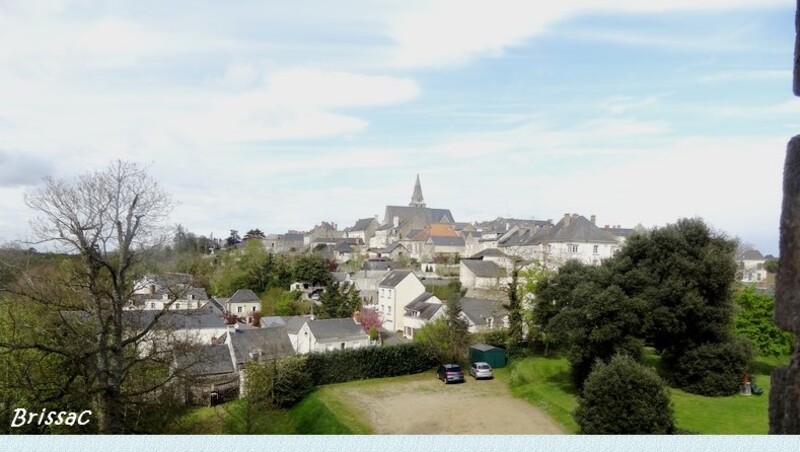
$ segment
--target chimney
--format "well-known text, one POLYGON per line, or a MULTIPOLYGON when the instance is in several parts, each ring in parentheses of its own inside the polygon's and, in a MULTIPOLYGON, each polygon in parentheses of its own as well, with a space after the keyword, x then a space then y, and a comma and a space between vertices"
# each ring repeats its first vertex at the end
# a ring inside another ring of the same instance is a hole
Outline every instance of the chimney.
POLYGON ((353 316, 355 323, 360 324, 361 316, 360 311, 356 310, 358 311, 354 311, 353 316))
POLYGON ((566 213, 564 217, 564 226, 569 226, 571 221, 571 217, 569 213, 566 213))
POLYGON ((393 224, 395 228, 399 226, 399 216, 394 216, 393 219, 393 224))
POLYGON ((596 217, 595 215, 591 215, 590 218, 591 223, 594 225, 596 224, 596 217))

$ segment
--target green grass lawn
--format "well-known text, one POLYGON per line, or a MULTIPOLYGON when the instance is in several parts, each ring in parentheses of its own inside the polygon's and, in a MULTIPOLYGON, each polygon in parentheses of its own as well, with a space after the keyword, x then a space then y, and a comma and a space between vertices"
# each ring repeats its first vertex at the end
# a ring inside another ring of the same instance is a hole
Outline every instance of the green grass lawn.
MULTIPOLYGON (((781 358, 764 357, 756 359, 754 375, 757 384, 764 389, 764 394, 757 396, 734 395, 726 397, 706 397, 687 393, 678 389, 670 388, 671 398, 674 406, 677 426, 681 431, 706 434, 766 434, 768 430, 768 407, 770 380, 770 373, 775 367, 788 361, 787 357, 781 358)), ((532 357, 514 361, 508 368, 496 370, 496 376, 507 382, 513 394, 532 403, 541 408, 570 432, 577 433, 578 427, 570 413, 578 406, 574 389, 571 383, 568 363, 565 358, 532 357)), ((658 367, 658 357, 648 352, 645 361, 647 365, 658 367)))
POLYGON ((371 429, 342 405, 341 401, 336 398, 329 389, 322 387, 317 390, 291 409, 264 410, 248 404, 244 398, 213 407, 194 407, 187 410, 185 414, 168 427, 166 433, 179 434, 365 434, 372 433, 371 429))

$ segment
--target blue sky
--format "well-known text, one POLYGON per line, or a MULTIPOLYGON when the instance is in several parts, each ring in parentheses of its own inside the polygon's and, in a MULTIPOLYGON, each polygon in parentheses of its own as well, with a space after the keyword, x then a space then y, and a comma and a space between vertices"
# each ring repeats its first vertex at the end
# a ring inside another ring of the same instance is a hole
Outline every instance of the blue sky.
POLYGON ((151 163, 154 175, 179 203, 171 219, 197 233, 226 237, 229 231, 307 229, 325 219, 346 227, 361 218, 382 214, 386 204, 406 205, 418 172, 428 206, 450 208, 458 222, 508 217, 556 219, 568 212, 596 216, 599 224, 659 226, 683 217, 703 216, 713 227, 777 255, 782 169, 786 141, 799 130, 800 100, 790 95, 795 2, 764 0, 579 0, 555 2, 508 1, 342 2, 184 1, 180 2, 60 0, 25 2, 0 0, 0 241, 31 238, 22 194, 34 192, 44 175, 66 178, 121 158, 151 163))

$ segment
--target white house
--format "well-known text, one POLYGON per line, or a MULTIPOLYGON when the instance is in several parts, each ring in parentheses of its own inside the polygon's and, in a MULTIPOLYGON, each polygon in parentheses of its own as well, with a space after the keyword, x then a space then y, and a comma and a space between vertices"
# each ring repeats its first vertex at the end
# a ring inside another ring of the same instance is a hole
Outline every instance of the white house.
POLYGON ((498 246, 505 254, 526 259, 536 259, 551 268, 556 268, 568 260, 576 259, 588 265, 597 265, 604 259, 613 255, 620 247, 620 238, 596 226, 594 214, 591 220, 577 214, 565 214, 561 221, 551 227, 526 229, 515 227, 498 239, 498 246))
POLYGON ((505 300, 498 300, 479 298, 464 297, 460 299, 463 315, 468 320, 469 332, 474 333, 497 329, 505 328, 509 327, 508 314, 507 310, 503 306, 505 300))
POLYGON ((404 308, 419 296, 425 292, 425 287, 414 273, 408 270, 396 270, 389 273, 382 281, 378 283, 378 311, 381 315, 383 322, 383 328, 388 331, 397 332, 403 332, 403 324, 404 308))
POLYGON ((500 287, 508 283, 509 279, 506 269, 500 266, 495 262, 482 259, 462 259, 459 264, 460 266, 459 279, 463 288, 472 289, 492 289, 500 287))
POLYGON ((226 302, 226 313, 233 314, 239 317, 245 317, 253 315, 256 312, 260 312, 261 308, 261 301, 253 291, 249 289, 238 289, 226 302))
POLYGON ((403 329, 403 336, 413 340, 414 333, 427 323, 445 314, 445 307, 441 300, 430 292, 424 292, 407 305, 405 306, 403 320, 404 324, 403 329))
POLYGON ((766 259, 758 250, 747 250, 742 253, 738 260, 739 271, 741 275, 741 281, 747 283, 758 283, 767 279, 767 272, 764 266, 766 259))
POLYGON ((292 334, 293 328, 290 320, 289 334, 295 336, 292 343, 297 353, 302 354, 337 350, 354 349, 375 345, 370 341, 369 336, 355 319, 350 318, 330 319, 316 320, 306 319, 294 335, 292 334))

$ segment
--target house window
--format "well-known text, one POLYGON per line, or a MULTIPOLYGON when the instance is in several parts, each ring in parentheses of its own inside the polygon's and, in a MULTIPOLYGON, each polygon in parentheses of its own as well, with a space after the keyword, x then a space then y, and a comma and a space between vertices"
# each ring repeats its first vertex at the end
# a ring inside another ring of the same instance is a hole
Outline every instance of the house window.
POLYGON ((239 306, 238 308, 237 306, 237 313, 242 313, 243 311, 243 307, 239 306))
POLYGON ((566 246, 569 253, 577 253, 578 251, 578 245, 570 244, 566 246))
POLYGON ((192 294, 191 293, 188 297, 189 300, 194 300, 194 295, 192 294))
POLYGON ((757 263, 757 270, 762 270, 763 268, 763 263, 757 263))
POLYGON ((155 302, 151 302, 150 307, 152 308, 150 309, 154 309, 156 308, 156 304, 155 302))
POLYGON ((390 316, 391 314, 391 306, 387 306, 387 312, 390 316))
POLYGON ((599 245, 594 245, 593 248, 593 253, 596 254, 599 252, 599 245))
POLYGON ((762 274, 758 273, 756 275, 756 280, 759 281, 761 280, 761 275, 762 274))
POLYGON ((180 309, 180 303, 175 303, 175 309, 180 309))
POLYGON ((256 306, 253 306, 252 308, 252 312, 255 312, 256 310, 256 306))
POLYGON ((343 351, 345 348, 345 344, 343 341, 340 345, 340 347, 343 351))

